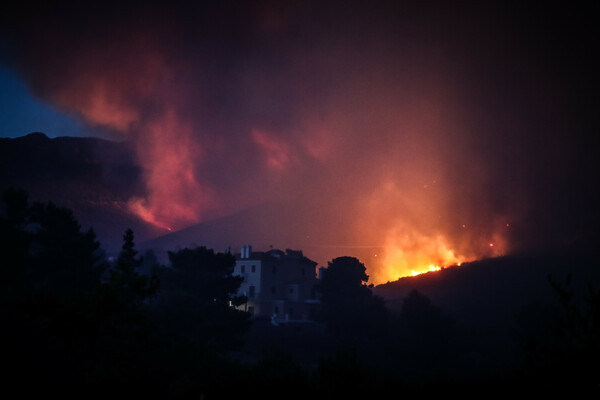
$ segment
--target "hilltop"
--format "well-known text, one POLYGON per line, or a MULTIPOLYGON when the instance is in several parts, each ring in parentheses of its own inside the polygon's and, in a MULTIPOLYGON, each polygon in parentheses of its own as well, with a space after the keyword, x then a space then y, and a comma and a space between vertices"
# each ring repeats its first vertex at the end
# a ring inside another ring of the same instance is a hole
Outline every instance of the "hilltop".
POLYGON ((109 251, 120 248, 122 233, 130 226, 140 239, 153 237, 163 233, 141 220, 127 209, 127 201, 131 196, 141 194, 143 189, 141 178, 142 172, 135 162, 134 153, 129 143, 89 137, 65 137, 49 138, 44 133, 37 132, 16 138, 0 138, 0 192, 12 186, 27 190, 32 201, 51 201, 58 205, 71 209, 84 229, 93 227, 103 247, 109 251))

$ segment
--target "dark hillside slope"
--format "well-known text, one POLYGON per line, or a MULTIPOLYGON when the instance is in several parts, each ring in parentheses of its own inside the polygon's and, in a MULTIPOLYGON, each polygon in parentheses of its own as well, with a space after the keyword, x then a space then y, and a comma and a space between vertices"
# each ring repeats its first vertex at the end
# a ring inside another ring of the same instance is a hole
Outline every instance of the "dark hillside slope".
POLYGON ((472 262, 439 271, 408 278, 378 286, 374 290, 376 294, 383 297, 390 308, 400 311, 403 299, 414 289, 430 298, 433 303, 454 319, 465 340, 474 342, 485 358, 496 360, 500 363, 507 361, 519 350, 520 343, 528 337, 547 333, 550 325, 556 323, 556 319, 564 310, 559 301, 558 294, 550 282, 549 278, 573 291, 575 301, 580 310, 586 309, 585 296, 590 286, 596 290, 600 290, 600 264, 593 254, 574 248, 545 254, 508 256, 472 262))
POLYGON ((110 141, 97 138, 60 137, 50 139, 44 133, 34 133, 18 138, 0 138, 0 192, 12 186, 28 191, 31 201, 51 201, 61 206, 71 209, 84 228, 93 227, 104 248, 109 250, 118 249, 121 243, 124 230, 130 227, 135 231, 138 239, 146 239, 163 233, 129 212, 126 205, 129 198, 142 193, 141 170, 136 164, 133 151, 127 143, 110 141))

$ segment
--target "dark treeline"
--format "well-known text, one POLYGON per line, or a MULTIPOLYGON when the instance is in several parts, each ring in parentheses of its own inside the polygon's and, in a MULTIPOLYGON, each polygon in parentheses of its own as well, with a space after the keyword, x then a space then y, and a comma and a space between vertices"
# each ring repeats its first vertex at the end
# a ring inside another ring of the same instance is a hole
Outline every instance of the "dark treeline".
POLYGON ((232 398, 239 395, 261 398, 305 398, 334 397, 347 393, 364 398, 392 393, 395 397, 453 392, 508 391, 525 388, 533 393, 555 393, 559 390, 598 392, 600 380, 600 295, 591 285, 579 304, 568 280, 549 279, 548 284, 556 295, 557 307, 542 313, 540 308, 515 316, 514 361, 500 366, 485 357, 486 338, 467 328, 416 289, 408 292, 397 309, 388 308, 382 298, 373 294, 364 265, 354 257, 339 257, 330 262, 319 283, 321 306, 317 329, 298 329, 272 326, 234 308, 246 299, 235 294, 242 279, 232 275, 236 258, 201 247, 169 252, 170 266, 158 265, 151 253, 137 254, 133 230, 124 232, 121 251, 114 261, 106 258, 92 230, 84 232, 69 210, 47 203, 29 203, 26 192, 11 189, 3 194, 0 209, 0 242, 2 247, 1 314, 4 339, 5 390, 16 389, 21 396, 54 394, 66 397, 134 396, 138 398, 232 398), (251 363, 238 356, 253 351, 262 352, 251 363))

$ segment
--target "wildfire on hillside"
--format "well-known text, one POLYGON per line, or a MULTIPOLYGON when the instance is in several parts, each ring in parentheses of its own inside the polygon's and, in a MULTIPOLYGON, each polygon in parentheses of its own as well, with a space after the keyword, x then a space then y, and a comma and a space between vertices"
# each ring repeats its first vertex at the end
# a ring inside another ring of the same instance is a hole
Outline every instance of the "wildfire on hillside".
POLYGON ((324 7, 318 2, 244 3, 232 13, 231 5, 217 3, 196 8, 171 5, 138 6, 129 14, 120 7, 96 17, 80 9, 87 20, 73 17, 77 10, 46 9, 52 16, 15 24, 20 70, 36 95, 135 145, 137 161, 144 172, 146 195, 129 199, 129 210, 166 231, 175 231, 208 219, 274 200, 323 201, 318 212, 295 211, 296 222, 283 226, 274 218, 268 225, 270 230, 294 230, 298 224, 311 224, 321 230, 328 224, 329 242, 342 237, 349 243, 382 245, 381 256, 367 266, 374 284, 481 258, 500 255, 513 250, 512 227, 519 220, 521 247, 537 237, 523 232, 523 226, 557 236, 577 233, 576 218, 564 217, 561 225, 551 222, 549 216, 578 212, 576 205, 594 197, 581 195, 587 185, 574 185, 571 171, 590 170, 584 149, 576 112, 563 106, 573 99, 570 85, 556 86, 552 69, 538 66, 545 46, 526 47, 537 40, 521 40, 532 29, 515 29, 520 21, 496 19, 496 12, 481 13, 472 18, 460 7, 430 14, 428 10, 378 7, 368 2, 356 7, 324 7), (561 203, 545 201, 561 197, 561 203))

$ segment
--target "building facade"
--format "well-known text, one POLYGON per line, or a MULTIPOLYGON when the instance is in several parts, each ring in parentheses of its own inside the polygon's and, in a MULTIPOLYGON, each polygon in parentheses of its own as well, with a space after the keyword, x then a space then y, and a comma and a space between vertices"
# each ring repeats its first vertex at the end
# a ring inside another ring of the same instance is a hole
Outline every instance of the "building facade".
POLYGON ((236 254, 236 263, 233 274, 244 278, 238 293, 247 296, 247 303, 240 307, 255 317, 266 317, 276 324, 289 322, 314 321, 320 302, 317 297, 316 290, 317 281, 316 270, 317 263, 304 256, 302 252, 288 249, 284 252, 280 250, 270 250, 266 252, 252 252, 251 246, 243 246, 240 254, 236 254))

